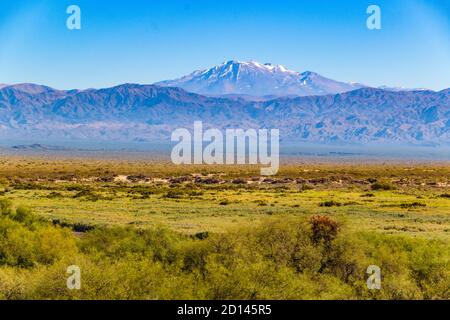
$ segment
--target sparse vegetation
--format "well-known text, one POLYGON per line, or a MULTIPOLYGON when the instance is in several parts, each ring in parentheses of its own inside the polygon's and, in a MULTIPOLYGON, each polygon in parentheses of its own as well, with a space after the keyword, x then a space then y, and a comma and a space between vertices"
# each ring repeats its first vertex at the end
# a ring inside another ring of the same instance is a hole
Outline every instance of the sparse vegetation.
POLYGON ((337 202, 333 200, 328 200, 330 201, 327 201, 320 203, 320 206, 323 207, 340 207, 342 204, 339 202, 337 202))
POLYGON ((337 221, 325 216, 314 216, 309 219, 265 219, 259 226, 240 228, 217 234, 202 232, 191 237, 160 227, 142 230, 127 227, 97 228, 86 232, 78 239, 70 230, 40 220, 27 209, 13 209, 9 203, 2 200, 2 209, 0 219, 0 298, 5 299, 312 299, 448 299, 449 274, 448 263, 449 256, 444 243, 401 236, 385 236, 371 232, 365 233, 342 231, 337 221), (378 264, 383 270, 383 290, 374 292, 364 289, 365 270, 369 264, 378 264), (82 290, 67 290, 66 285, 66 267, 74 264, 78 265, 82 271, 82 290))
POLYGON ((418 202, 414 202, 410 203, 402 203, 400 206, 401 208, 406 209, 415 208, 426 207, 426 204, 425 204, 418 202))
POLYGON ((396 188, 395 186, 388 182, 377 182, 373 184, 372 183, 371 189, 374 190, 382 190, 386 191, 391 190, 395 190, 396 188))
POLYGON ((448 246, 450 242, 450 203, 447 198, 450 167, 442 165, 421 166, 316 164, 282 166, 278 176, 260 180, 254 167, 176 167, 164 163, 124 162, 89 160, 80 161, 0 158, 0 245, 0 299, 443 299, 449 299, 450 275, 448 246), (370 291, 365 288, 366 268, 372 264, 380 266, 383 274, 383 290, 370 291), (82 290, 66 290, 66 267, 75 264, 81 267, 83 281, 82 290))

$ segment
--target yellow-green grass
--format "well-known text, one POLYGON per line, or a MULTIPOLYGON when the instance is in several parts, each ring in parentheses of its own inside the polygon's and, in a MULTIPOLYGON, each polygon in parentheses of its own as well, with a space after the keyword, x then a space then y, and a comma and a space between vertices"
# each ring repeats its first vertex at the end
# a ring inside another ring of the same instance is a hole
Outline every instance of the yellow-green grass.
POLYGON ((83 198, 73 198, 77 191, 60 191, 62 197, 48 198, 52 191, 42 190, 16 190, 9 192, 7 197, 13 200, 15 204, 29 206, 38 214, 51 219, 57 219, 67 222, 94 225, 132 225, 143 228, 161 224, 170 226, 174 230, 190 233, 205 231, 221 232, 232 226, 258 223, 263 218, 269 216, 308 216, 317 214, 330 215, 344 221, 347 227, 356 230, 374 230, 385 233, 404 233, 416 236, 435 237, 450 239, 450 199, 440 197, 433 192, 422 192, 420 198, 411 194, 403 194, 397 191, 374 191, 372 197, 363 197, 368 192, 360 191, 334 190, 314 190, 300 191, 291 189, 278 191, 270 190, 250 190, 245 188, 234 190, 213 190, 203 187, 201 196, 187 197, 176 199, 164 197, 164 193, 148 195, 148 198, 140 199, 123 192, 118 192, 108 198, 109 193, 99 192, 106 200, 93 201, 83 198), (331 201, 339 202, 340 206, 324 207, 320 203, 331 201), (416 202, 426 206, 408 208, 404 206, 416 202))
POLYGON ((177 166, 161 161, 80 159, 52 159, 7 157, 0 159, 0 193, 4 188, 3 197, 13 200, 14 204, 28 206, 38 214, 49 219, 89 225, 131 225, 142 229, 156 225, 166 225, 175 230, 190 234, 204 231, 221 232, 235 226, 258 224, 264 217, 273 216, 306 217, 319 214, 333 216, 346 224, 346 228, 433 238, 450 239, 450 197, 445 197, 450 187, 450 166, 446 164, 406 164, 402 163, 372 164, 313 163, 291 162, 283 165, 278 175, 270 178, 275 182, 254 182, 247 184, 232 184, 234 178, 259 180, 257 168, 246 166, 177 166), (184 176, 192 177, 193 174, 213 175, 222 182, 210 184, 186 182, 180 183, 170 183, 167 178, 184 176), (110 181, 120 175, 141 175, 149 181, 110 181), (374 180, 392 185, 394 190, 373 190, 374 180), (97 181, 102 177, 110 178, 109 182, 97 181), (329 207, 322 204, 328 201, 335 201, 329 207), (174 190, 180 194, 174 197, 169 194, 174 190), (79 194, 80 190, 87 190, 87 196, 79 194), (95 195, 93 200, 90 193, 95 195))

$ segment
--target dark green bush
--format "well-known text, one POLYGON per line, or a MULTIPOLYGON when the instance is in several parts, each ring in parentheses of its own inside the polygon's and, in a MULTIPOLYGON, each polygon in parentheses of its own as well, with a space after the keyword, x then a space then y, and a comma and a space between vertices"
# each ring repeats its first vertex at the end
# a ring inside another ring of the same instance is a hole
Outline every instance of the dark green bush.
POLYGON ((164 198, 175 199, 179 199, 183 197, 184 193, 182 191, 178 190, 170 190, 162 197, 164 198))
POLYGON ((36 220, 36 218, 34 214, 32 212, 30 208, 24 207, 18 207, 16 210, 15 214, 13 217, 13 219, 19 222, 24 223, 31 223, 36 220))
POLYGON ((326 201, 319 204, 322 207, 332 207, 336 206, 338 207, 343 205, 339 202, 332 200, 329 201, 326 201))
POLYGON ((371 189, 375 191, 381 190, 386 191, 392 190, 396 190, 396 187, 392 184, 388 182, 377 182, 373 184, 372 183, 371 189))
POLYGON ((10 200, 6 199, 0 199, 0 211, 1 215, 5 216, 9 216, 12 215, 12 203, 10 200))
POLYGON ((362 194, 361 197, 375 197, 375 194, 371 193, 364 193, 366 194, 362 194))
POLYGON ((414 202, 410 203, 404 203, 399 206, 404 209, 408 209, 422 207, 426 207, 426 204, 425 204, 418 202, 414 202))

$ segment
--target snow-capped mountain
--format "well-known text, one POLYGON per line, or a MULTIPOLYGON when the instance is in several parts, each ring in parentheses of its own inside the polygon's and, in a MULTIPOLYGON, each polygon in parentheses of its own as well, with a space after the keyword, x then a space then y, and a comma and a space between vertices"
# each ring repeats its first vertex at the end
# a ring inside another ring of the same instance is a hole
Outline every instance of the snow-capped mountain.
POLYGON ((281 65, 274 65, 269 63, 263 64, 255 61, 243 62, 232 60, 206 70, 196 71, 179 79, 164 81, 156 83, 157 86, 179 87, 187 91, 207 95, 231 95, 268 96, 302 96, 336 94, 351 91, 364 87, 364 85, 353 83, 345 83, 326 78, 316 73, 308 71, 302 72, 292 71, 281 65))

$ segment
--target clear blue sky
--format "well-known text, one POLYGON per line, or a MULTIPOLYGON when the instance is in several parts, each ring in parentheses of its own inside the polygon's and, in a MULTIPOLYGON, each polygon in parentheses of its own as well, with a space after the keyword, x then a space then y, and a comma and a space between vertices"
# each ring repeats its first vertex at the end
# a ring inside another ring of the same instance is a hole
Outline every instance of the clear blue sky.
POLYGON ((104 87, 126 82, 149 83, 181 76, 194 70, 209 67, 230 59, 278 63, 298 71, 310 70, 337 80, 354 81, 376 86, 381 85, 442 89, 450 86, 450 1, 446 0, 327 0, 276 0, 272 1, 256 0, 208 0, 177 1, 173 0, 69 0, 0 0, 0 83, 30 82, 44 84, 63 89, 74 88, 104 87), (382 10, 382 31, 371 31, 366 28, 366 7, 371 4, 378 4, 382 10), (72 4, 78 4, 82 11, 82 30, 72 32, 66 28, 66 8, 72 4))

